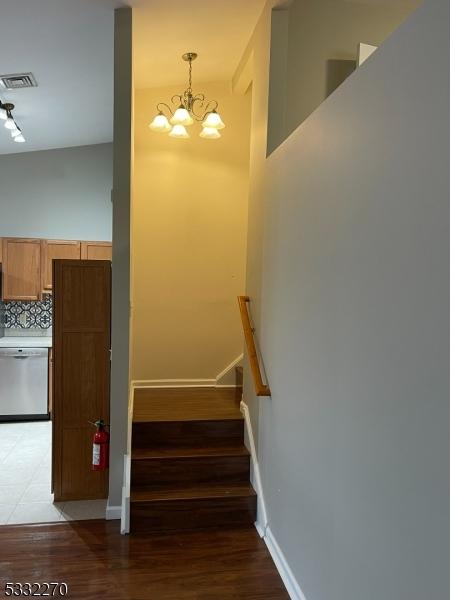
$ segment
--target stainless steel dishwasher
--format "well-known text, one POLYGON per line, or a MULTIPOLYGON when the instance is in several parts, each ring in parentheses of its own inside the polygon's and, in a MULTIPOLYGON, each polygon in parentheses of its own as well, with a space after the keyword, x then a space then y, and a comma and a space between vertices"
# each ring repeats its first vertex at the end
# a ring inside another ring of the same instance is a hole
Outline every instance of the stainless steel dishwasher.
POLYGON ((48 411, 48 348, 0 348, 0 420, 6 421, 17 420, 41 420, 49 418, 48 411))

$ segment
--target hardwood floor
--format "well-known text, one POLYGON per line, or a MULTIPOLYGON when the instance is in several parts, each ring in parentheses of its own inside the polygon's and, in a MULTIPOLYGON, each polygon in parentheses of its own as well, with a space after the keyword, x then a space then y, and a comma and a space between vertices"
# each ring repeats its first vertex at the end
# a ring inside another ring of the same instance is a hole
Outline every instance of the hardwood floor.
POLYGON ((69 589, 68 598, 75 600, 91 600, 101 598, 115 600, 290 600, 264 544, 253 527, 222 530, 187 531, 168 534, 134 534, 128 537, 120 535, 117 521, 86 521, 32 526, 0 526, 0 598, 4 597, 4 582, 66 582, 69 589))

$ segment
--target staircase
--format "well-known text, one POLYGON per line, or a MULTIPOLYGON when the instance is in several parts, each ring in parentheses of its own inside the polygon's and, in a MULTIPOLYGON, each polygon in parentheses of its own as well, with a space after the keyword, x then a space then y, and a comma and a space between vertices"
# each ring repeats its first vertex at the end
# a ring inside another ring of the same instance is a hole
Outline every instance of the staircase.
POLYGON ((239 401, 235 389, 196 388, 135 390, 132 438, 130 531, 153 531, 246 525, 252 524, 256 518, 256 494, 249 481, 250 463, 249 453, 244 445, 244 422, 239 409, 239 401))

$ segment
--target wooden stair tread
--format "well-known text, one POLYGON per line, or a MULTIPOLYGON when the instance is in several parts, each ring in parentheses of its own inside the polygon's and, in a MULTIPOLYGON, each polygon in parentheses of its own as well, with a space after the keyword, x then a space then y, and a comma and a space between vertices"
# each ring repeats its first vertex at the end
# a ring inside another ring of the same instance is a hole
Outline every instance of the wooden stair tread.
POLYGON ((193 487, 175 488, 166 487, 163 489, 149 489, 144 486, 133 488, 131 492, 131 503, 138 502, 146 502, 175 501, 182 500, 184 501, 206 499, 218 499, 256 496, 256 493, 251 484, 247 484, 213 485, 201 485, 193 487))
POLYGON ((218 388, 135 389, 132 431, 130 526, 132 531, 158 531, 194 529, 198 528, 249 525, 255 521, 257 508, 257 495, 250 482, 250 454, 244 443, 244 421, 239 404, 241 390, 218 388))
POLYGON ((222 457, 249 456, 249 452, 244 445, 239 445, 233 446, 206 447, 164 447, 160 446, 156 447, 140 448, 133 449, 132 454, 132 460, 160 459, 187 458, 222 457))
POLYGON ((138 423, 145 422, 164 421, 168 422, 175 421, 186 421, 242 419, 239 404, 240 399, 236 388, 149 388, 145 389, 136 389, 134 393, 133 422, 138 423))

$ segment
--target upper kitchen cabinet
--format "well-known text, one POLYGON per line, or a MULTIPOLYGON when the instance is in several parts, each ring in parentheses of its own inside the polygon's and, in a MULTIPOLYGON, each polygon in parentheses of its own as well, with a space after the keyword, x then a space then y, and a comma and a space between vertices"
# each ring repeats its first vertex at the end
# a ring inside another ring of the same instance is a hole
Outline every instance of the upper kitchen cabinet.
POLYGON ((13 300, 32 301, 39 300, 41 295, 41 240, 35 239, 9 238, 4 238, 2 244, 2 250, 3 292, 2 297, 4 301, 13 300))
POLYGON ((101 242, 89 241, 87 242, 81 242, 81 260, 112 260, 112 242, 101 242))
POLYGON ((42 252, 41 260, 42 289, 43 293, 51 293, 52 289, 52 261, 55 259, 68 259, 79 260, 81 257, 81 242, 77 241, 57 240, 42 240, 41 246, 42 252))

